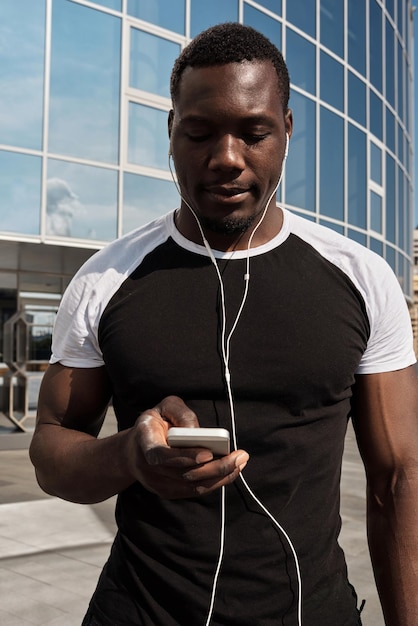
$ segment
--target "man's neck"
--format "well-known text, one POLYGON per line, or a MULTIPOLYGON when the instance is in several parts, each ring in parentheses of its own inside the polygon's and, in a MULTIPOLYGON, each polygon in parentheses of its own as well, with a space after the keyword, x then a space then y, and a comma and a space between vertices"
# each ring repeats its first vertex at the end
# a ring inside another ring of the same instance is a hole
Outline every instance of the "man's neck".
MULTIPOLYGON (((283 213, 280 207, 276 206, 269 208, 260 224, 261 216, 256 218, 249 228, 243 232, 230 234, 215 232, 202 226, 203 233, 209 245, 212 249, 226 252, 231 252, 235 250, 244 250, 248 249, 250 241, 250 248, 258 247, 270 241, 280 232, 283 222, 283 213)), ((175 217, 175 223, 177 228, 182 235, 191 241, 200 245, 203 245, 203 238, 195 217, 187 206, 182 205, 176 212, 175 217)))

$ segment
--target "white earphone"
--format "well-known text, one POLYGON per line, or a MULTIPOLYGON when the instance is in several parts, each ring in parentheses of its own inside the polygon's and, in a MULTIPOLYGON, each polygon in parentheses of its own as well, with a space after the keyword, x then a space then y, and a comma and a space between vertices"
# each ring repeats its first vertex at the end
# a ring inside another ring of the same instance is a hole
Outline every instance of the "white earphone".
POLYGON ((290 134, 286 133, 286 144, 284 156, 284 159, 287 159, 288 154, 289 150, 289 135, 290 134))

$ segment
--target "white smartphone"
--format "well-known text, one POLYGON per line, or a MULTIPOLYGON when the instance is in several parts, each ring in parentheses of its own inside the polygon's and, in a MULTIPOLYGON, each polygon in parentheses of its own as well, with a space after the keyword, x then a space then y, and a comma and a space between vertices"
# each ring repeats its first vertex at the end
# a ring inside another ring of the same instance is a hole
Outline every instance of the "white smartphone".
POLYGON ((167 437, 168 444, 172 447, 201 447, 210 449, 215 456, 224 456, 230 453, 230 436, 228 431, 223 428, 197 428, 173 427, 168 430, 167 437))

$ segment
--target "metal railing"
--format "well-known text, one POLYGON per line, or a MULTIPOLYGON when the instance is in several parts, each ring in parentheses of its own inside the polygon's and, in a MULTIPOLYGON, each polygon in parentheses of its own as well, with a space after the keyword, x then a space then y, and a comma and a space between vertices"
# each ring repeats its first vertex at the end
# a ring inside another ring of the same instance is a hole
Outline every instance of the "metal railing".
POLYGON ((25 422, 30 417, 34 417, 36 412, 37 397, 41 381, 49 359, 53 324, 56 311, 56 307, 41 307, 22 308, 6 321, 3 328, 3 343, 4 361, 9 369, 3 376, 3 413, 20 431, 27 432, 25 422))

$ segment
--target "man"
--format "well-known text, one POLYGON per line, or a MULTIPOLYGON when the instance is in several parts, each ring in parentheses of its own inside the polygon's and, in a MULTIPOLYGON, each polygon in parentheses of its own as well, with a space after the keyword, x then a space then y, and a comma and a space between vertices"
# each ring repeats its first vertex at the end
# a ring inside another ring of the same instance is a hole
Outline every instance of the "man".
POLYGON ((101 626, 255 625, 354 626, 361 623, 355 594, 348 581, 344 556, 338 544, 340 468, 347 422, 351 412, 368 478, 368 510, 371 553, 387 626, 414 626, 418 623, 417 418, 418 399, 409 318, 398 282, 382 259, 353 242, 277 207, 275 196, 293 124, 288 104, 289 80, 282 56, 270 42, 251 28, 226 23, 203 32, 182 52, 174 67, 171 83, 173 108, 169 116, 170 147, 181 193, 181 208, 109 245, 85 264, 65 294, 56 323, 51 364, 44 378, 39 400, 39 417, 30 452, 40 484, 47 492, 75 502, 93 503, 119 493, 116 515, 119 531, 83 624, 101 626), (205 448, 169 448, 166 431, 171 426, 219 426, 232 431, 233 452, 219 459, 205 448), (96 439, 111 397, 121 432, 108 438, 96 439))

